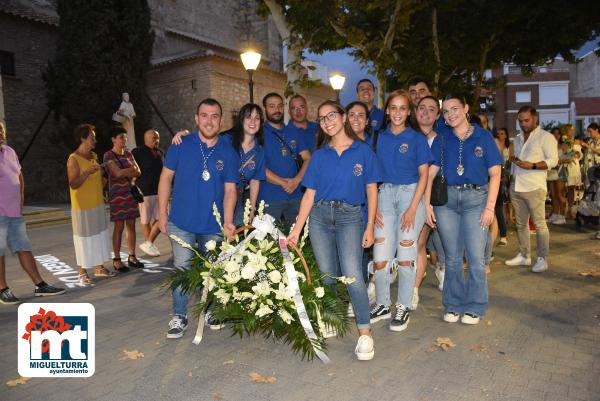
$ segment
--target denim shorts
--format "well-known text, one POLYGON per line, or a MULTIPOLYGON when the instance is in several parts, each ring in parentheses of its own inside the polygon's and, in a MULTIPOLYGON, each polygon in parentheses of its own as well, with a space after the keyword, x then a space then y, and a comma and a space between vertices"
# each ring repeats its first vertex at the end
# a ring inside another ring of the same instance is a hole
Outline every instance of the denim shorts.
POLYGON ((11 250, 12 253, 23 251, 31 251, 31 245, 26 230, 25 222, 23 217, 14 217, 0 216, 0 256, 4 256, 7 248, 11 250))

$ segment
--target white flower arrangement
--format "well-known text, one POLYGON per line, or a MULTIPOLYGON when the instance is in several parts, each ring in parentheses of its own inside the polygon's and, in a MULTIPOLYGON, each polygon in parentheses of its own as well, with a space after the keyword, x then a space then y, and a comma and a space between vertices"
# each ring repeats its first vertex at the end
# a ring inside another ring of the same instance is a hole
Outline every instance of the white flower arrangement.
MULTIPOLYGON (((206 302, 197 306, 204 309, 211 302, 213 306, 211 313, 215 318, 230 322, 235 333, 240 335, 259 332, 266 337, 275 337, 291 344, 293 350, 311 359, 315 354, 315 349, 323 350, 325 345, 320 328, 324 325, 335 327, 341 336, 345 333, 348 321, 345 300, 346 292, 344 284, 352 283, 355 279, 343 277, 333 277, 338 280, 334 287, 320 285, 323 277, 312 258, 308 260, 310 280, 304 272, 296 270, 297 284, 293 287, 283 262, 283 255, 277 241, 270 237, 246 239, 237 239, 233 243, 209 241, 204 245, 206 252, 202 255, 191 246, 178 238, 171 236, 174 241, 187 248, 194 250, 196 256, 192 261, 192 268, 188 270, 178 269, 171 277, 171 287, 199 291, 204 285, 208 290, 206 302), (307 315, 318 336, 316 340, 308 338, 298 316, 295 298, 298 286, 305 306, 307 315), (286 328, 291 325, 297 325, 295 329, 286 328)), ((256 216, 262 218, 265 205, 261 201, 256 216)), ((300 259, 291 251, 293 266, 299 266, 300 259)), ((299 244, 306 246, 307 226, 299 244)), ((220 222, 220 214, 216 206, 212 208, 216 219, 220 222)), ((249 216, 249 205, 247 201, 245 213, 249 216)))

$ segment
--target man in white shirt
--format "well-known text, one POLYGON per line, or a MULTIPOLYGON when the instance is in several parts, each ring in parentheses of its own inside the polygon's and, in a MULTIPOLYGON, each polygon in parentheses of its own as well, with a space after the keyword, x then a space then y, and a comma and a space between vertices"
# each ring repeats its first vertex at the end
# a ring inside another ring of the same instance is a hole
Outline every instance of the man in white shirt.
POLYGON ((518 112, 518 119, 522 132, 515 137, 513 144, 513 151, 511 155, 513 179, 510 190, 511 202, 514 208, 519 245, 519 254, 515 257, 506 261, 505 264, 511 266, 531 266, 530 242, 528 222, 531 217, 537 233, 537 261, 530 271, 538 273, 548 270, 547 257, 549 250, 549 233, 545 219, 545 207, 547 170, 556 166, 558 162, 557 142, 553 135, 538 126, 538 115, 536 109, 528 105, 520 108, 518 112))

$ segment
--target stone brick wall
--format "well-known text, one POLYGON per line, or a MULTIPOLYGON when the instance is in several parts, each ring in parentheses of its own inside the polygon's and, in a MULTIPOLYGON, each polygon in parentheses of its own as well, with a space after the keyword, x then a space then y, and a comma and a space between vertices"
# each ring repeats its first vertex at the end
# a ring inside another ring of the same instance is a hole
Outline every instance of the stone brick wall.
MULTIPOLYGON (((212 97, 216 99, 222 104, 224 113, 223 130, 232 127, 232 116, 241 106, 249 101, 248 76, 242 65, 241 61, 234 61, 215 56, 209 56, 171 64, 152 69, 148 79, 148 93, 174 131, 182 129, 195 129, 194 116, 197 104, 206 97, 212 97), (192 80, 196 81, 196 89, 192 89, 192 80)), ((263 69, 259 67, 254 76, 254 102, 261 105, 263 96, 270 92, 283 93, 285 82, 285 74, 267 69, 263 69)), ((309 119, 316 120, 316 109, 323 100, 335 98, 335 93, 328 85, 301 91, 307 99, 309 110, 309 119)), ((154 128, 163 134, 163 146, 167 144, 170 140, 166 127, 155 114, 152 121, 154 128)))
MULTIPOLYGON (((44 83, 41 76, 47 64, 54 56, 56 45, 56 26, 41 23, 0 13, 0 49, 14 53, 15 63, 15 76, 3 76, 3 92, 9 145, 21 156, 28 143, 47 111, 44 83)), ((69 150, 60 145, 55 145, 49 142, 48 137, 56 128, 55 119, 50 115, 38 136, 22 165, 26 186, 26 201, 67 201, 68 191, 66 173, 66 160, 69 150)))

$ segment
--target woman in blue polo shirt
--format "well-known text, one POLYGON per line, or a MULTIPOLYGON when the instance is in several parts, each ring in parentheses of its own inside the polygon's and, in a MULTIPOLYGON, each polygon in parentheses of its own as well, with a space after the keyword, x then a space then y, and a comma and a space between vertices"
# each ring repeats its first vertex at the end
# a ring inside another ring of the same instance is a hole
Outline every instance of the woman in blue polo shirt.
MULTIPOLYGON (((370 327, 369 305, 366 287, 361 270, 362 249, 372 245, 374 238, 374 223, 377 204, 377 183, 380 178, 376 156, 368 146, 360 140, 351 128, 344 109, 337 102, 327 101, 318 106, 319 129, 317 139, 317 150, 312 156, 311 161, 302 182, 306 190, 301 202, 299 214, 295 225, 288 238, 291 243, 296 243, 303 227, 310 214, 309 233, 312 246, 319 268, 324 274, 336 276, 340 273, 356 280, 347 286, 354 309, 360 336, 355 351, 358 360, 369 360, 373 358, 374 348, 370 327), (362 209, 364 204, 368 204, 368 220, 365 225, 362 209)), ((326 277, 326 283, 331 284, 333 280, 326 277)))
POLYGON ((346 110, 350 126, 356 135, 363 141, 372 147, 374 134, 373 136, 368 128, 369 122, 369 113, 367 105, 360 101, 354 101, 346 106, 346 110))
POLYGON ((446 269, 443 289, 444 321, 454 323, 460 319, 463 324, 477 324, 486 311, 488 304, 487 280, 484 263, 484 253, 489 227, 494 218, 496 197, 499 189, 502 159, 491 133, 478 126, 471 125, 468 120, 468 106, 462 97, 451 94, 445 97, 442 107, 443 115, 447 125, 453 129, 441 133, 434 139, 432 150, 435 160, 429 171, 429 180, 426 193, 427 221, 431 226, 437 226, 445 252, 446 269), (431 207, 430 202, 432 181, 440 169, 440 165, 448 187, 448 200, 446 205, 431 207), (466 284, 463 271, 463 256, 465 249, 469 268, 466 284))
POLYGON ((257 104, 248 103, 240 109, 235 125, 228 136, 231 140, 231 144, 240 158, 239 170, 240 176, 240 182, 237 187, 238 191, 238 198, 234 218, 234 223, 237 227, 243 225, 243 215, 245 207, 246 199, 250 199, 252 207, 250 214, 250 221, 253 219, 260 187, 260 181, 266 181, 266 176, 265 172, 264 137, 263 133, 264 117, 261 109, 257 104))
POLYGON ((375 281, 377 303, 371 311, 371 322, 391 318, 390 307, 390 266, 395 262, 398 266, 398 293, 395 314, 390 324, 390 331, 403 331, 409 324, 409 308, 412 304, 416 275, 417 244, 418 238, 425 221, 425 212, 423 197, 426 186, 429 165, 433 160, 426 138, 407 124, 410 113, 410 99, 406 91, 397 90, 391 93, 386 102, 385 112, 388 123, 387 128, 379 134, 376 146, 376 152, 382 171, 382 184, 379 189, 378 202, 378 219, 381 224, 376 224, 374 249, 375 281))

